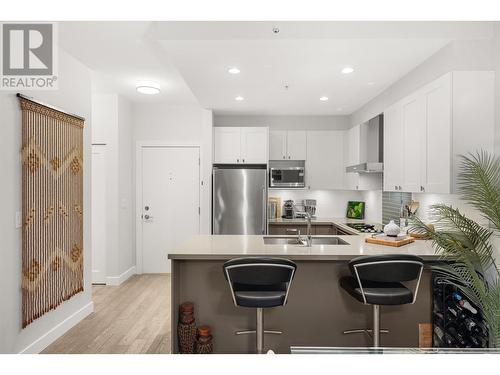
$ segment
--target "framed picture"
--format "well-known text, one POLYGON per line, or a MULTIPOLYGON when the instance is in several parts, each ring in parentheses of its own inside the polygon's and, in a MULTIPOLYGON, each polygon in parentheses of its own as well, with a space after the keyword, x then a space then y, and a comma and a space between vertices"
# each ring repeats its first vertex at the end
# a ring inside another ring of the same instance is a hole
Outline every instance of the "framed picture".
POLYGON ((347 212, 346 217, 352 219, 364 219, 365 209, 365 202, 361 201, 348 201, 347 208, 347 212))

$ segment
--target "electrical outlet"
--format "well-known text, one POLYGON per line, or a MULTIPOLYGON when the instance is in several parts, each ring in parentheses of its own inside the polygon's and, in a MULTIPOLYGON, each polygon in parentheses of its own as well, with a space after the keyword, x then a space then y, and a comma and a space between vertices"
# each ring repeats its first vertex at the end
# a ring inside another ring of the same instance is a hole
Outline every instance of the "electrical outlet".
POLYGON ((22 215, 20 211, 17 211, 15 215, 15 228, 18 229, 22 227, 22 215))

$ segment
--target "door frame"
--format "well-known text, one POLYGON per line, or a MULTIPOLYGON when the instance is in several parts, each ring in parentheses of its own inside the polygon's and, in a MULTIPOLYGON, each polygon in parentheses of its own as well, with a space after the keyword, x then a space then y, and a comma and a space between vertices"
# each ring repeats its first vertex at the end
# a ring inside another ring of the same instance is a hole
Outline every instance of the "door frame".
MULTIPOLYGON (((105 228, 106 236, 104 240, 104 264, 103 266, 104 278, 103 282, 95 282, 93 269, 94 264, 94 260, 92 257, 91 264, 91 285, 107 285, 107 280, 108 274, 107 270, 108 256, 107 257, 108 241, 109 239, 107 235, 108 231, 108 216, 107 218, 108 207, 105 207, 104 209, 106 213, 105 222, 105 228)), ((93 156, 94 147, 98 147, 102 150, 103 158, 104 156, 105 170, 108 166, 108 144, 104 143, 92 143, 91 146, 92 147, 91 154, 91 163, 93 167, 93 156)), ((108 200, 108 188, 109 186, 107 177, 104 181, 105 185, 104 197, 106 204, 108 200)), ((93 194, 91 194, 91 208, 93 204, 93 194)), ((93 168, 91 170, 91 179, 92 177, 93 168)), ((91 185, 91 193, 93 193, 93 189, 91 185)), ((91 243, 92 247, 93 249, 93 243, 91 243)), ((91 217, 93 213, 92 210, 91 217)), ((92 239, 94 238, 92 234, 92 239)))
POLYGON ((198 149, 199 155, 198 193, 199 205, 200 209, 198 217, 199 230, 201 233, 201 209, 202 179, 203 173, 202 169, 203 165, 202 155, 202 148, 201 144, 195 144, 191 143, 187 144, 174 144, 158 141, 136 141, 136 191, 135 198, 136 202, 135 207, 136 239, 136 274, 142 274, 143 263, 142 232, 142 191, 142 152, 144 148, 193 148, 198 149))

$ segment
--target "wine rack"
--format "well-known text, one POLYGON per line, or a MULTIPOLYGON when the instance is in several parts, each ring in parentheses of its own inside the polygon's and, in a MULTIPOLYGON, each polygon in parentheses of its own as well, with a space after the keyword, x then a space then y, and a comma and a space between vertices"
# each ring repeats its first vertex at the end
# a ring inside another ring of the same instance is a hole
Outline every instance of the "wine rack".
POLYGON ((488 332, 481 311, 465 297, 463 293, 455 286, 446 282, 443 278, 436 274, 433 274, 433 310, 432 314, 433 332, 432 339, 433 347, 452 348, 485 348, 489 347, 488 332))

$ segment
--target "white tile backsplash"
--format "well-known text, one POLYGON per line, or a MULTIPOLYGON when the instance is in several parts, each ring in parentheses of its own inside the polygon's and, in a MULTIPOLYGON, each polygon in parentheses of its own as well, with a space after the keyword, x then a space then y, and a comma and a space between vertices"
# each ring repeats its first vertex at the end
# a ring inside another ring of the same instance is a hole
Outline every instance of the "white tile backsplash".
POLYGON ((377 222, 381 222, 381 191, 335 191, 331 190, 275 189, 271 189, 267 192, 269 197, 277 197, 281 198, 282 203, 288 199, 292 199, 296 203, 301 203, 305 199, 316 199, 317 203, 316 216, 321 218, 330 217, 343 218, 346 214, 347 202, 351 200, 362 201, 366 201, 366 206, 365 217, 367 221, 377 222))

